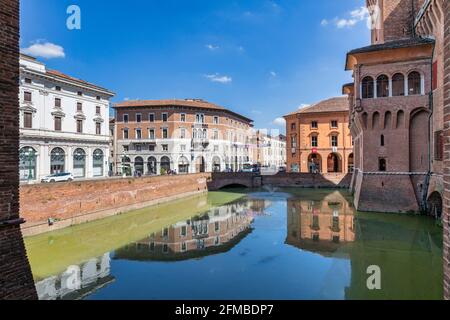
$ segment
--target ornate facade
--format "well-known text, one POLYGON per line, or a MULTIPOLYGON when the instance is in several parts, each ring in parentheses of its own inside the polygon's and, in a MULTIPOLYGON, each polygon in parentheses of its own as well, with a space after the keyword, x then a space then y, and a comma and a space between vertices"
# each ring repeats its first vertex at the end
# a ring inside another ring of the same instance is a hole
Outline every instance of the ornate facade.
POLYGON ((108 90, 75 78, 70 77, 57 71, 47 69, 45 65, 32 57, 21 55, 20 64, 20 179, 25 182, 38 182, 46 175, 57 173, 70 172, 77 178, 87 178, 104 177, 108 175, 109 139, 109 100, 114 94, 108 90))
POLYGON ((188 99, 184 100, 168 100, 128 101, 113 105, 116 111, 115 128, 115 165, 117 173, 131 175, 157 175, 175 171, 179 174, 207 172, 215 172, 227 170, 238 171, 242 169, 244 163, 250 161, 254 145, 252 139, 252 120, 222 107, 199 99, 188 99))

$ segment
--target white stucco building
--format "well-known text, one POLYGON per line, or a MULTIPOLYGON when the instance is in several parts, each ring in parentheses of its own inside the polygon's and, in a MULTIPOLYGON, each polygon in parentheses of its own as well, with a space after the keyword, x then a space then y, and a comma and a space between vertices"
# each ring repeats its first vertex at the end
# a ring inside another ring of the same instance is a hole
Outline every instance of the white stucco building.
POLYGON ((111 91, 53 70, 48 70, 45 65, 34 58, 21 54, 20 63, 20 175, 21 181, 39 182, 43 176, 55 173, 70 172, 77 178, 90 178, 107 176, 109 171, 108 158, 110 153, 109 118, 109 101, 114 95, 111 91))
POLYGON ((269 132, 268 130, 256 130, 257 141, 258 147, 257 146, 258 153, 256 162, 260 164, 263 167, 271 169, 276 171, 280 167, 286 166, 286 137, 280 134, 279 134, 278 130, 273 130, 269 132))

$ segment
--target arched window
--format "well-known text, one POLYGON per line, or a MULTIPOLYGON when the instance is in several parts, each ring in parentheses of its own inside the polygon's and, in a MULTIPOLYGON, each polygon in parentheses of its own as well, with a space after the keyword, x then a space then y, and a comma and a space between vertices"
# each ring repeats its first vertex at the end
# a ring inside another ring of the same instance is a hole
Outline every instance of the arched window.
POLYGON ((134 161, 134 166, 135 174, 139 175, 137 176, 142 176, 144 172, 144 161, 142 157, 136 157, 134 161))
POLYGON ((362 115, 362 121, 365 128, 367 128, 368 120, 368 115, 365 111, 362 115))
POLYGON ((389 129, 387 130, 391 129, 392 125, 392 113, 389 111, 388 110, 385 114, 384 127, 384 129, 389 129))
POLYGON ((169 157, 165 156, 161 158, 161 173, 163 174, 168 173, 171 169, 171 162, 169 157))
POLYGON ((73 173, 74 177, 85 177, 86 173, 86 154, 84 150, 80 148, 76 149, 73 155, 73 173))
POLYGON ((379 161, 379 171, 382 172, 386 172, 387 170, 386 159, 382 158, 380 158, 379 161))
POLYGON ((58 148, 54 148, 51 152, 51 163, 50 168, 51 166, 51 174, 64 173, 65 171, 65 152, 62 148, 56 147, 58 148))
POLYGON ((405 79, 403 74, 399 73, 396 73, 392 78, 392 95, 395 96, 404 96, 405 94, 405 79))
POLYGON ((35 179, 37 178, 36 173, 37 153, 35 149, 31 147, 25 147, 20 149, 19 155, 20 163, 19 161, 20 173, 20 180, 25 181, 37 180, 35 179))
POLYGON ((147 167, 147 172, 149 175, 153 175, 157 174, 157 161, 155 157, 150 157, 148 158, 147 167))
POLYGON ((399 110, 397 114, 397 123, 396 128, 402 128, 404 127, 405 119, 405 115, 403 111, 401 110, 399 110))
POLYGON ((385 146, 385 136, 383 135, 381 135, 381 138, 380 141, 381 139, 380 144, 381 146, 385 146))
POLYGON ((362 80, 362 98, 365 99, 370 98, 374 98, 374 81, 372 77, 368 76, 362 80))
POLYGON ((411 95, 417 95, 421 94, 421 76, 419 72, 413 71, 415 72, 411 72, 408 76, 408 94, 411 95))
POLYGON ((98 149, 96 149, 93 154, 93 173, 94 177, 103 176, 103 170, 104 154, 102 150, 98 149))
POLYGON ((380 121, 380 116, 379 112, 374 112, 373 114, 372 125, 372 129, 379 129, 380 121))
POLYGON ((221 161, 219 157, 215 156, 213 159, 212 163, 213 165, 213 172, 220 172, 221 170, 221 161))
POLYGON ((189 161, 186 157, 182 156, 183 157, 180 157, 178 164, 178 173, 181 174, 185 174, 189 173, 189 161))
POLYGON ((389 78, 385 75, 380 75, 377 79, 377 97, 388 97, 389 95, 389 78))

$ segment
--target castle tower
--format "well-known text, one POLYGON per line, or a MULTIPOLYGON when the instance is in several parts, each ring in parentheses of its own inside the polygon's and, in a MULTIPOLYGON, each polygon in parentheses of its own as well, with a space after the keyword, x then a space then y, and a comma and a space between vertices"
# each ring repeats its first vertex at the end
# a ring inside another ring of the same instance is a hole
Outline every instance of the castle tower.
POLYGON ((371 39, 372 37, 372 44, 381 44, 386 42, 410 38, 415 36, 414 24, 414 20, 425 0, 367 0, 367 8, 371 16, 372 28, 371 39))
POLYGON ((346 70, 353 71, 354 83, 344 85, 344 93, 349 95, 350 111, 350 126, 355 145, 355 171, 351 187, 355 194, 355 204, 358 210, 384 212, 416 212, 425 209, 431 168, 430 163, 430 138, 431 134, 430 119, 432 113, 429 96, 432 91, 431 75, 434 40, 416 37, 414 30, 414 15, 424 1, 401 0, 367 1, 369 12, 373 15, 378 11, 379 17, 371 19, 378 21, 372 33, 372 45, 353 50, 347 54, 346 70))

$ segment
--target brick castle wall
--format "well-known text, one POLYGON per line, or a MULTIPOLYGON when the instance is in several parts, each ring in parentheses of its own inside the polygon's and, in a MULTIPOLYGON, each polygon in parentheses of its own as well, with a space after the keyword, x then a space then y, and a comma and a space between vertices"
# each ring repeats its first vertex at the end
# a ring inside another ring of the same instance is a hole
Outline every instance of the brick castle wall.
POLYGON ((0 299, 37 299, 35 288, 20 229, 19 206, 18 148, 19 144, 19 103, 18 98, 19 82, 19 0, 0 0, 0 109, 2 113, 0 120, 0 250, 0 299))
POLYGON ((447 300, 450 300, 450 1, 445 1, 444 4, 445 19, 444 44, 444 65, 445 69, 444 74, 445 75, 444 82, 444 118, 445 140, 445 152, 444 175, 445 194, 444 195, 444 295, 447 300))
POLYGON ((55 230, 78 224, 100 219, 132 210, 207 191, 207 183, 210 178, 210 174, 203 174, 149 177, 134 179, 112 179, 66 183, 30 185, 25 185, 20 187, 21 209, 21 216, 28 221, 22 226, 23 233, 27 236, 55 230), (48 218, 56 222, 49 227, 48 218))

